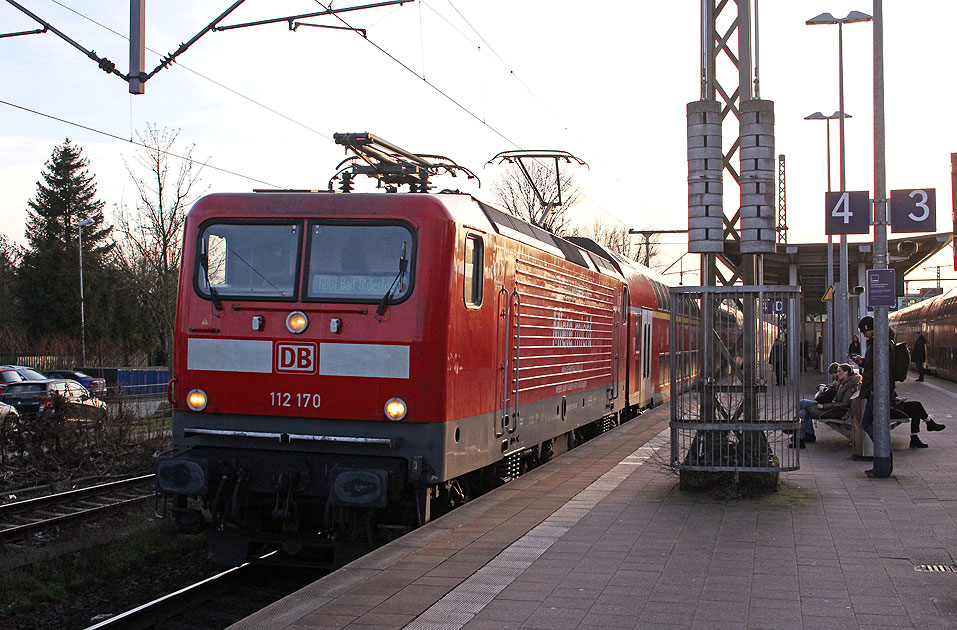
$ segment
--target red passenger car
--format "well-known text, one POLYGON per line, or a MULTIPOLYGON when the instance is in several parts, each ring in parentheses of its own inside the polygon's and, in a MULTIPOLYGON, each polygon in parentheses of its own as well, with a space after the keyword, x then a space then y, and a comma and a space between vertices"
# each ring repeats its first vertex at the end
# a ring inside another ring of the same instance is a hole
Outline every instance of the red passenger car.
POLYGON ((175 333, 175 365, 169 394, 174 407, 173 449, 158 461, 157 490, 169 499, 182 530, 207 531, 213 556, 231 564, 264 547, 281 545, 288 552, 387 537, 428 520, 431 515, 568 448, 668 396, 668 290, 649 270, 613 254, 588 239, 564 240, 462 194, 251 193, 210 195, 198 201, 187 216, 175 333))
POLYGON ((889 315, 889 325, 896 330, 896 342, 905 342, 911 351, 919 334, 923 334, 926 341, 926 367, 927 371, 941 378, 957 382, 957 289, 951 289, 941 294, 917 303, 889 315))

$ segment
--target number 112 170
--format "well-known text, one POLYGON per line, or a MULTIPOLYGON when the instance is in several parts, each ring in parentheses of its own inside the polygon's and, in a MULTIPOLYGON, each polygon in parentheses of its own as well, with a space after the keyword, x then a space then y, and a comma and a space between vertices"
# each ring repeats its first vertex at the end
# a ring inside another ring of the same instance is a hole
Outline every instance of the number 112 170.
POLYGON ((296 408, 319 408, 321 400, 319 394, 304 392, 270 392, 270 401, 272 406, 296 408))

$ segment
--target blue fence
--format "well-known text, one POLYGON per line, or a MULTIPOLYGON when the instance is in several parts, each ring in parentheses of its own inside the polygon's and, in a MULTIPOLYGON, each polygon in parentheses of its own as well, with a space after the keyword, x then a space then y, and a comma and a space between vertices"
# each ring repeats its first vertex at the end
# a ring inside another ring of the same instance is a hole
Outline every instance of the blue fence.
POLYGON ((132 395, 145 395, 166 394, 167 386, 169 379, 169 370, 165 368, 119 368, 117 372, 117 382, 122 392, 132 395))

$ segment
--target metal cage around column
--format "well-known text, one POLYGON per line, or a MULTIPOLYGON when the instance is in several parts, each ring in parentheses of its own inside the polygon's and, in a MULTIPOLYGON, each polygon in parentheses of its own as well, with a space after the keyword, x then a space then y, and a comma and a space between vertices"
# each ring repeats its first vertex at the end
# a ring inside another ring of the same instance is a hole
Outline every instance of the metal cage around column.
POLYGON ((720 287, 700 286, 671 288, 671 465, 680 472, 689 471, 779 472, 799 469, 799 452, 794 443, 799 423, 796 414, 799 392, 800 288, 790 286, 738 286, 720 287))

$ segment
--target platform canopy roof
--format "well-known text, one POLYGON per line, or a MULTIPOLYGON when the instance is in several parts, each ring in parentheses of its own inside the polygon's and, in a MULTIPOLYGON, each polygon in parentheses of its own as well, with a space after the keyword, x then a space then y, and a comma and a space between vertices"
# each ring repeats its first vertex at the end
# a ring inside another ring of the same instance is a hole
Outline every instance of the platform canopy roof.
MULTIPOLYGON (((764 255, 764 285, 790 285, 790 264, 797 264, 797 278, 805 298, 804 305, 806 314, 823 313, 827 308, 821 300, 827 288, 827 243, 807 243, 803 244, 778 244, 776 253, 764 255)), ((915 235, 888 239, 889 266, 895 269, 899 295, 903 295, 904 277, 921 266, 928 259, 949 245, 955 236, 952 232, 915 235), (902 245, 909 241, 912 246, 902 245)), ((848 242, 849 286, 864 285, 864 279, 858 275, 859 264, 863 263, 865 269, 873 267, 873 242, 848 242)), ((740 258, 736 240, 725 243, 725 255, 732 261, 737 262, 740 258)), ((834 237, 833 250, 835 277, 839 266, 839 252, 838 237, 834 237)))

